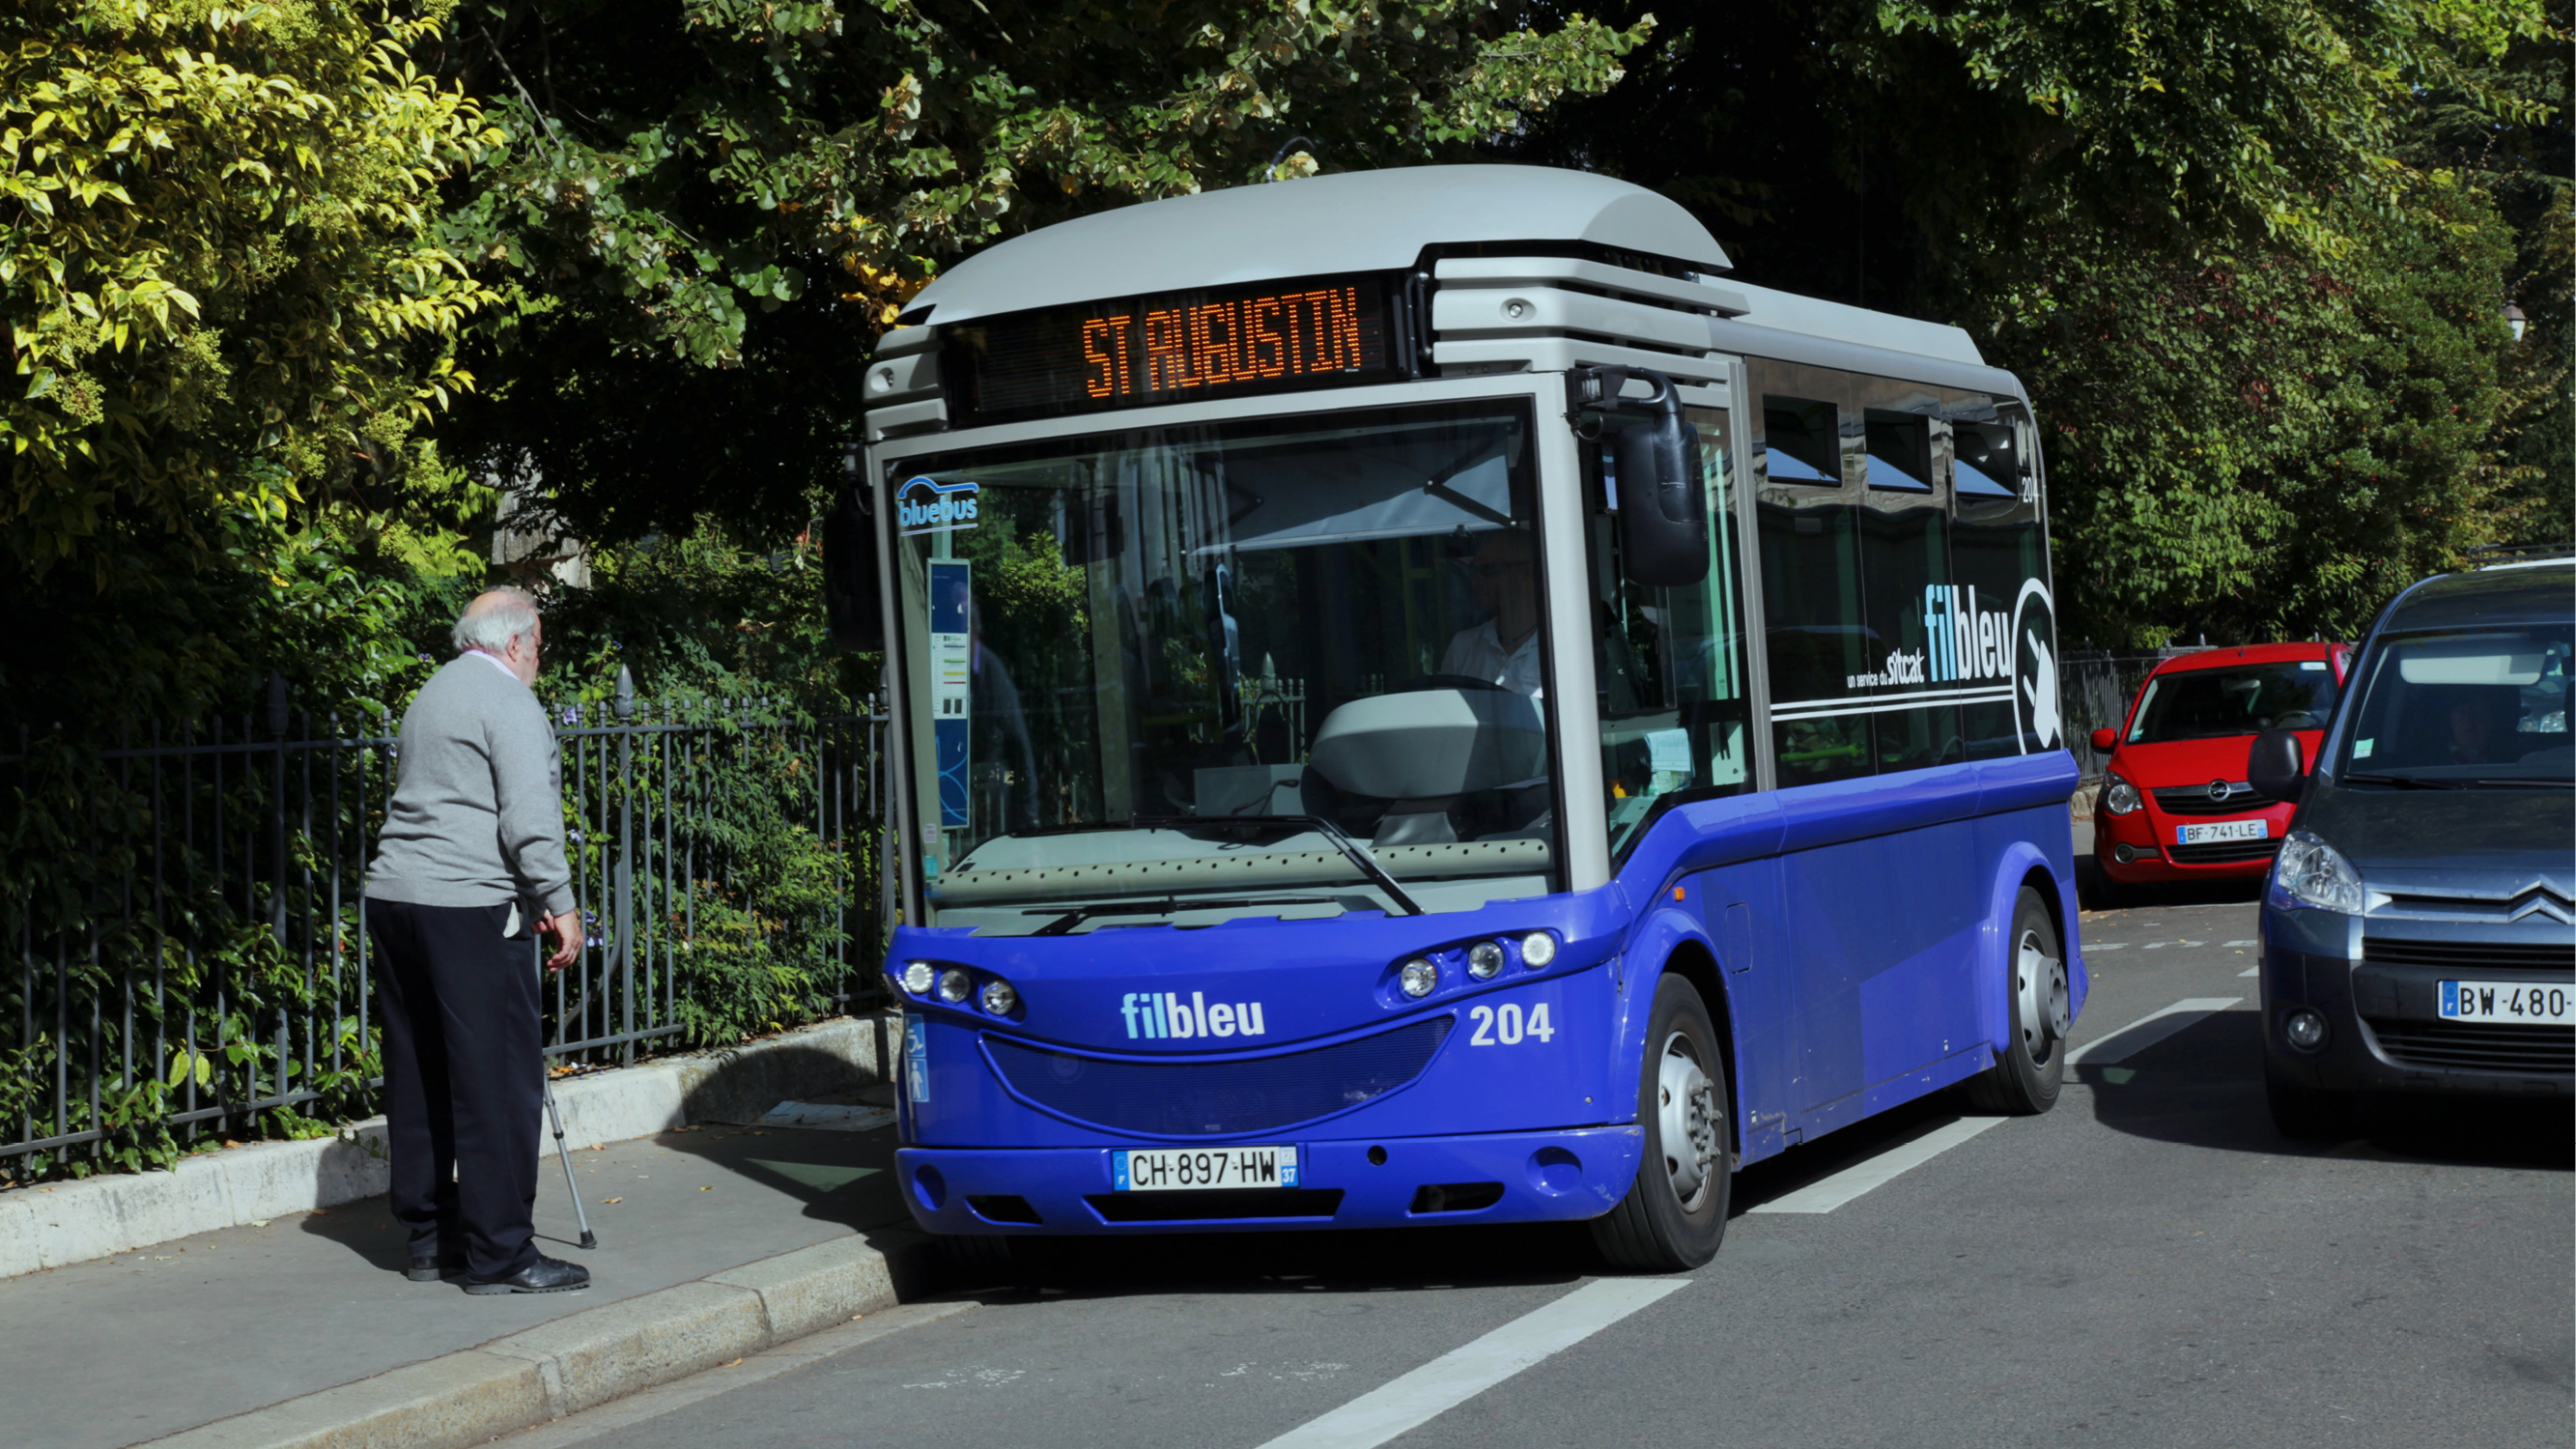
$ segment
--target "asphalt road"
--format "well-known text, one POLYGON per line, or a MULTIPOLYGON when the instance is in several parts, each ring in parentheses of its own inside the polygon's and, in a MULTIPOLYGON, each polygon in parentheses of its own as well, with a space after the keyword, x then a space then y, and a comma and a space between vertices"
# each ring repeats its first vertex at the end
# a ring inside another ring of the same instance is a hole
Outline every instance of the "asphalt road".
POLYGON ((2086 913, 2094 992, 2077 1032, 2075 1078, 2046 1117, 1984 1120, 1945 1095, 1743 1172, 1723 1252, 1706 1269, 1679 1279, 1600 1278, 1579 1234, 1505 1229, 1079 1243, 1051 1256, 1028 1287, 958 1296, 837 1330, 788 1357, 725 1369, 504 1442, 528 1449, 587 1443, 646 1449, 885 1443, 909 1446, 1457 1446, 1669 1445, 1780 1446, 2553 1446, 2570 1444, 2576 1208, 2567 1111, 2513 1114, 2463 1106, 2381 1120, 2372 1137, 2327 1149, 2281 1141, 2267 1122, 2259 1076, 2250 892, 2086 913))

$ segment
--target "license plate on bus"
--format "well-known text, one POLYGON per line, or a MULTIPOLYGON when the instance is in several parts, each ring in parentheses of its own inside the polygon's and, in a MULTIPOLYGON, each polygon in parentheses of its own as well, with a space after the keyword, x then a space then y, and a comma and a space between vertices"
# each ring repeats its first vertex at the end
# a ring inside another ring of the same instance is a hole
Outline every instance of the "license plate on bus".
POLYGON ((2252 820, 2177 826, 2177 843, 2186 845, 2216 842, 2268 839, 2269 821, 2261 819, 2252 820))
POLYGON ((1279 1188, 1296 1188, 1299 1184, 1297 1149, 1293 1146, 1237 1146, 1201 1149, 1118 1150, 1112 1153, 1114 1191, 1125 1192, 1279 1188))
POLYGON ((2576 1025, 2576 992, 2566 986, 2470 981, 2443 981, 2439 983, 2439 1015, 2446 1020, 2532 1024, 2576 1025))

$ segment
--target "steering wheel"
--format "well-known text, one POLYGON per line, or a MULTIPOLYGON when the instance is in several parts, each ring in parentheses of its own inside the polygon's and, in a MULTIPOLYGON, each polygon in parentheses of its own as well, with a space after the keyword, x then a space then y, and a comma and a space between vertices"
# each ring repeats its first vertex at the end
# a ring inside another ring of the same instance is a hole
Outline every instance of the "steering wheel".
POLYGON ((2292 710, 2274 717, 2268 728, 2286 730, 2311 730, 2321 728, 2323 723, 2310 711, 2292 710))
POLYGON ((1500 683, 1473 676, 1439 673, 1421 676, 1412 686, 1415 690, 1445 688, 1503 691, 1506 687, 1500 683))

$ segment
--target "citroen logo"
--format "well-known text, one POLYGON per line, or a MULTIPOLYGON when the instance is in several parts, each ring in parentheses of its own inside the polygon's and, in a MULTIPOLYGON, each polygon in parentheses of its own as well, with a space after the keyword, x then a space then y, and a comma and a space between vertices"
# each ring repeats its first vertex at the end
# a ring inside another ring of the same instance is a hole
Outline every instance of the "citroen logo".
POLYGON ((2208 796, 2213 801, 2222 803, 2230 799, 2237 791, 2237 786, 2223 780, 2213 780, 2207 787, 2208 796))

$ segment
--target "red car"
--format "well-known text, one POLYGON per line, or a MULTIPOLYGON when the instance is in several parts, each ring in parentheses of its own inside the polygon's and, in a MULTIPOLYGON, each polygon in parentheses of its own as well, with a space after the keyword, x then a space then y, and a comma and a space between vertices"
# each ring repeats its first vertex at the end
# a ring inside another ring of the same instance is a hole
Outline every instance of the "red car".
POLYGON ((2163 661, 2144 681, 2121 730, 2099 729, 2091 737, 2095 750, 2111 752, 2094 820, 2094 849, 2103 875, 2121 884, 2264 876, 2280 848, 2296 803, 2267 797, 2247 783, 2247 760, 2254 736, 2269 729, 2298 731, 2304 759, 2315 759, 2350 663, 2351 647, 2340 643, 2303 643, 2211 649, 2163 661))

